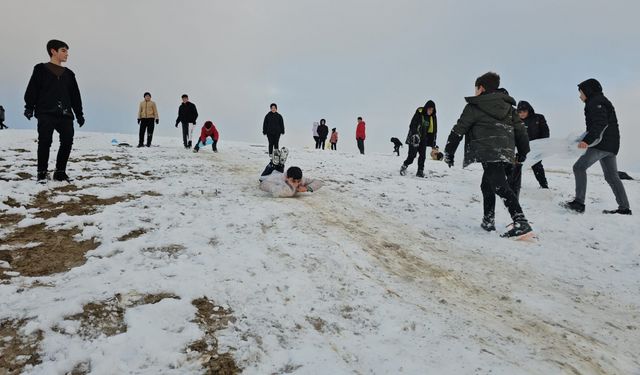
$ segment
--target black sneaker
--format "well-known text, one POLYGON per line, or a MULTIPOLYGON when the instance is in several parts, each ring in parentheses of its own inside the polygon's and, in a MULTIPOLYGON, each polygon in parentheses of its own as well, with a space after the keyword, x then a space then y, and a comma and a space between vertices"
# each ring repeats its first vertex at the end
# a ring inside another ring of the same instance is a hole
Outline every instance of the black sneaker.
POLYGON ((137 147, 138 148, 144 147, 144 145, 142 144, 138 144, 137 147))
POLYGON ((45 172, 37 172, 37 182, 41 184, 45 184, 49 179, 49 175, 48 172, 44 171, 45 172))
POLYGON ((418 170, 416 174, 417 178, 418 177, 424 178, 425 176, 423 171, 422 170, 418 170))
POLYGON ((71 180, 69 176, 67 175, 65 171, 55 171, 53 175, 53 180, 56 181, 65 181, 70 182, 71 180))
POLYGON ((566 202, 562 204, 562 207, 566 208, 566 209, 574 211, 580 213, 584 213, 585 209, 585 205, 575 200, 567 202, 566 202))
POLYGON ((190 148, 192 147, 192 142, 190 139, 187 144, 187 147, 190 148))
POLYGON ((489 232, 494 231, 496 230, 495 225, 495 221, 493 217, 485 217, 487 216, 483 217, 481 225, 482 229, 489 232))
POLYGON ((632 211, 628 208, 619 208, 615 210, 605 210, 604 209, 603 214, 615 214, 628 215, 632 215, 632 211))
POLYGON ((511 224, 511 229, 504 233, 499 236, 505 238, 515 238, 520 239, 524 237, 527 237, 533 234, 532 228, 526 220, 517 221, 511 224))
POLYGON ((406 175, 407 166, 403 164, 401 167, 400 171, 400 175, 404 176, 405 175, 406 175))

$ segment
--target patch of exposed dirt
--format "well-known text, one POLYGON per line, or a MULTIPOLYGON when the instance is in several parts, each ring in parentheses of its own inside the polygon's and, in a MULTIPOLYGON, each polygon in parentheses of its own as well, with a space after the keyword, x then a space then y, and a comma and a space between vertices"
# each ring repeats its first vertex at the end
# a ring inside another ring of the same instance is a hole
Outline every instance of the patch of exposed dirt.
MULTIPOLYGON (((86 262, 85 253, 96 248, 100 244, 94 240, 77 241, 72 238, 81 232, 81 229, 60 230, 56 231, 46 228, 45 223, 17 229, 4 239, 2 243, 18 248, 14 250, 8 250, 0 251, 0 259, 9 263, 11 267, 8 271, 18 272, 23 276, 44 276, 67 271, 86 262), (19 248, 29 242, 38 244, 37 246, 28 248, 19 248)), ((0 273, 0 278, 7 278, 6 273, 0 273)))
MULTIPOLYGON (((35 197, 33 202, 26 206, 29 209, 34 208, 40 211, 33 216, 40 218, 47 219, 59 216, 60 214, 65 213, 70 216, 74 216, 89 215, 94 213, 101 207, 111 205, 135 198, 131 195, 126 195, 103 199, 97 197, 93 195, 83 195, 75 196, 73 200, 62 202, 52 202, 49 200, 50 194, 48 191, 41 191, 35 197)), ((74 188, 67 188, 72 192, 74 188)))
POLYGON ((115 158, 108 155, 104 155, 106 156, 94 157, 73 158, 72 158, 68 161, 75 162, 89 162, 108 161, 115 161, 120 160, 125 158, 115 158))
POLYGON ((20 178, 22 180, 27 180, 32 178, 34 176, 29 173, 25 172, 18 172, 17 174, 20 178))
POLYGON ((38 351, 39 345, 43 338, 42 331, 38 331, 31 335, 27 336, 22 335, 20 331, 29 321, 25 319, 20 320, 4 320, 0 322, 0 361, 0 374, 15 375, 22 373, 25 368, 37 365, 41 363, 41 359, 38 351))
POLYGON ((148 232, 147 229, 141 228, 132 231, 125 235, 117 239, 117 241, 121 242, 140 237, 148 232))
POLYGON ((103 335, 108 336, 113 336, 127 331, 127 327, 124 321, 124 315, 127 308, 143 305, 153 304, 157 303, 166 298, 173 298, 177 299, 180 298, 170 293, 150 294, 141 295, 136 293, 124 295, 118 293, 113 297, 103 301, 89 303, 83 306, 83 312, 64 318, 68 320, 80 321, 80 327, 78 331, 79 336, 86 340, 95 339, 103 335))
POLYGON ((10 197, 3 201, 4 204, 13 208, 18 208, 22 206, 18 201, 11 197, 10 197))
POLYGON ((31 151, 28 150, 19 148, 17 149, 10 149, 10 151, 13 151, 17 153, 27 153, 31 151))
POLYGON ((145 191, 141 194, 144 195, 149 196, 153 196, 157 197, 162 196, 162 194, 154 191, 145 191))
POLYGON ((226 328, 230 322, 234 322, 235 318, 232 315, 232 311, 225 309, 221 306, 216 306, 214 302, 205 297, 191 301, 197 310, 194 322, 198 324, 205 333, 203 337, 199 340, 194 342, 187 348, 187 352, 190 357, 197 360, 202 364, 207 375, 232 375, 241 373, 242 369, 238 367, 231 353, 219 353, 218 342, 214 332, 226 328))

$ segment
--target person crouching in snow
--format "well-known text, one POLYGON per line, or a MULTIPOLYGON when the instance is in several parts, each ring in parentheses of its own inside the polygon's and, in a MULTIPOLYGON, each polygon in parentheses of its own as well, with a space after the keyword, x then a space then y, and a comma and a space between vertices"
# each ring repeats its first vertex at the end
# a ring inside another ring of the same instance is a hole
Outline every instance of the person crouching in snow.
POLYGON ((280 150, 274 149, 272 159, 260 176, 260 189, 269 193, 274 197, 294 197, 297 193, 308 192, 313 192, 319 189, 323 184, 321 181, 307 178, 304 178, 300 168, 295 166, 287 169, 285 174, 285 164, 288 153, 287 148, 280 150))
POLYGON ((199 138, 199 142, 197 142, 194 148, 193 152, 198 152, 200 147, 200 142, 204 146, 206 142, 207 137, 211 137, 213 141, 212 148, 213 152, 218 152, 217 147, 217 143, 219 136, 219 134, 214 124, 210 121, 206 121, 201 130, 201 134, 199 138))

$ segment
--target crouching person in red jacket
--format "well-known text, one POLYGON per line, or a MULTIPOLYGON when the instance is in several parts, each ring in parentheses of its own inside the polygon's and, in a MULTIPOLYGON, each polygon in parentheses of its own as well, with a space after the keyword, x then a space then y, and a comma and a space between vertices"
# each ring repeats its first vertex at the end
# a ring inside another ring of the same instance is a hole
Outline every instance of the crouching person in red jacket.
POLYGON ((199 140, 194 148, 194 152, 199 152, 200 144, 205 145, 207 137, 211 137, 213 141, 212 146, 212 150, 217 153, 218 152, 217 147, 217 143, 219 138, 219 134, 214 124, 210 121, 206 121, 204 125, 201 130, 201 134, 200 135, 199 140))

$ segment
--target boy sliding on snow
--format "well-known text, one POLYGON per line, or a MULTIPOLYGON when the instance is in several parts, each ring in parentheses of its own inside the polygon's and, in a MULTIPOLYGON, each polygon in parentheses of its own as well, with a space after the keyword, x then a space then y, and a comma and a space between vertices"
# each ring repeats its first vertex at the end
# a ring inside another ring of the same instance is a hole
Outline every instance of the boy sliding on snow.
POLYGON ((210 121, 206 121, 203 127, 202 127, 200 136, 194 148, 193 152, 198 152, 200 148, 200 142, 203 146, 206 145, 206 141, 207 137, 211 137, 213 141, 212 148, 213 152, 218 152, 217 147, 217 143, 219 138, 219 134, 214 124, 210 121))
POLYGON ((282 150, 274 149, 271 162, 266 166, 260 177, 260 189, 267 192, 271 193, 273 197, 292 197, 301 192, 314 192, 324 184, 320 181, 307 178, 303 178, 302 172, 299 167, 291 167, 284 173, 285 164, 288 153, 287 149, 283 147, 282 150))
POLYGON ((475 83, 475 96, 465 98, 467 102, 459 120, 450 133, 445 150, 445 162, 451 167, 454 163, 454 154, 463 136, 465 136, 465 150, 464 167, 474 162, 481 162, 484 170, 481 187, 483 195, 484 213, 481 227, 489 232, 495 230, 495 195, 500 196, 508 209, 513 221, 512 228, 500 236, 523 238, 532 236, 532 230, 522 210, 517 197, 508 185, 504 167, 515 162, 514 147, 518 148, 518 161, 522 163, 529 150, 527 132, 514 107, 516 103, 514 99, 499 89, 500 77, 496 73, 490 72, 478 77, 475 83))

